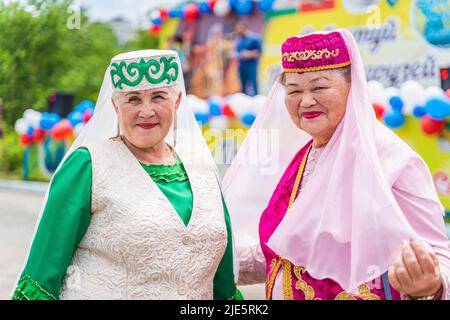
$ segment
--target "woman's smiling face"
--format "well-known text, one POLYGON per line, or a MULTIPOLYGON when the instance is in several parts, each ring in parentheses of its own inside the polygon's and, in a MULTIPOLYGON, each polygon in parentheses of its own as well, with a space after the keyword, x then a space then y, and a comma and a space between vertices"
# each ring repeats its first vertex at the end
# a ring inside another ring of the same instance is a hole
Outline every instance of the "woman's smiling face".
POLYGON ((283 77, 283 84, 286 92, 285 101, 286 106, 291 118, 296 126, 305 131, 322 144, 327 143, 343 118, 345 114, 348 96, 351 85, 350 78, 345 72, 351 72, 348 70, 336 70, 331 70, 301 73, 285 73, 283 77))
POLYGON ((125 138, 135 146, 142 149, 145 149, 153 147, 164 140, 172 126, 181 98, 181 93, 172 88, 157 89, 141 91, 136 91, 124 93, 120 93, 118 97, 113 98, 113 104, 118 116, 120 128, 125 138))

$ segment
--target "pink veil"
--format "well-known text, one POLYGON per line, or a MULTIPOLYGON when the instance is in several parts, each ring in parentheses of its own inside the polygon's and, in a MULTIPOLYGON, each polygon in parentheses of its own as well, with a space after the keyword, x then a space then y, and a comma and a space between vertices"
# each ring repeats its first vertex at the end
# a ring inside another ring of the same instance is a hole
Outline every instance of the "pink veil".
MULTIPOLYGON (((275 253, 297 265, 302 265, 316 279, 330 278, 339 283, 344 290, 351 291, 363 283, 368 282, 385 273, 402 246, 403 241, 417 236, 403 213, 392 191, 393 184, 404 178, 401 174, 407 166, 421 170, 425 167, 422 159, 405 143, 377 120, 368 96, 367 83, 362 62, 356 42, 350 32, 344 29, 338 29, 345 41, 351 57, 352 84, 348 99, 346 114, 323 152, 309 181, 269 240, 268 245, 275 253)), ((232 222, 237 246, 251 245, 257 242, 259 218, 266 206, 281 176, 292 158, 310 139, 307 134, 293 125, 284 105, 284 90, 278 80, 274 85, 265 104, 231 166, 223 180, 223 187, 232 222), (271 131, 279 144, 268 152, 260 153, 261 145, 268 145, 267 131, 271 131), (265 172, 263 160, 271 162, 277 169, 270 173, 265 172), (259 161, 254 160, 256 154, 259 161)), ((419 175, 421 181, 414 181, 415 194, 430 200, 442 209, 429 174, 419 175)))

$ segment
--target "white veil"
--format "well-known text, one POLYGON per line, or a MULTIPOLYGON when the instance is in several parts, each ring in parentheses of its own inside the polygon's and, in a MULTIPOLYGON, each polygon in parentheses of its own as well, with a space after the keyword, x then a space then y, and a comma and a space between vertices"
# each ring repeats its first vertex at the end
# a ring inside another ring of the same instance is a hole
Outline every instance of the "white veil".
MULTIPOLYGON (((183 163, 188 163, 196 165, 203 165, 214 171, 220 187, 220 179, 216 165, 201 132, 199 125, 196 120, 187 98, 183 76, 181 70, 181 63, 178 55, 175 51, 169 50, 143 50, 120 54, 112 59, 127 59, 127 56, 134 57, 138 54, 142 56, 165 55, 175 55, 180 71, 176 86, 182 94, 180 105, 177 112, 173 127, 166 138, 166 142, 174 148, 176 152, 182 152, 183 156, 183 163)), ((55 172, 56 173, 70 154, 78 148, 87 144, 94 145, 99 142, 107 140, 118 135, 118 119, 112 103, 113 88, 109 66, 106 71, 92 117, 73 143, 57 168, 55 172)), ((44 210, 46 206, 47 201, 52 179, 45 195, 35 227, 32 239, 34 239, 44 210)), ((235 253, 233 240, 233 257, 235 282, 237 282, 239 271, 239 262, 235 253)), ((11 295, 12 296, 19 280, 21 274, 25 267, 31 248, 31 243, 28 249, 28 253, 24 263, 14 285, 11 295)))

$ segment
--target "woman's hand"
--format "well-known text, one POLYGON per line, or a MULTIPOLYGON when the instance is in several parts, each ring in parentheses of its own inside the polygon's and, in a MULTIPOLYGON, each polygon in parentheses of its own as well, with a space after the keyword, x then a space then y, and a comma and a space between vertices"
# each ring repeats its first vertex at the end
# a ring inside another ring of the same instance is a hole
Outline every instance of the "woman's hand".
POLYGON ((423 242, 416 240, 404 243, 401 253, 390 267, 388 271, 389 281, 393 288, 403 294, 413 298, 418 298, 430 296, 436 296, 439 300, 443 287, 438 260, 435 254, 425 247, 423 242))

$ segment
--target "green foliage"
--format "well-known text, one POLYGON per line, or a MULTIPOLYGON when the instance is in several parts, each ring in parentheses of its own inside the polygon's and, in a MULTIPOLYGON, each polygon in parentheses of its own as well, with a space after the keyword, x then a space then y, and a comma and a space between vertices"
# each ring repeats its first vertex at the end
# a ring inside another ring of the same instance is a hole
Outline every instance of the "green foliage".
POLYGON ((22 177, 22 172, 23 154, 24 156, 23 148, 20 143, 18 135, 15 133, 11 127, 5 127, 6 134, 4 139, 0 139, 0 172, 6 171, 5 168, 7 168, 10 175, 17 177, 22 177))
POLYGON ((0 4, 0 72, 0 95, 5 103, 5 119, 11 125, 20 117, 25 109, 30 108, 43 111, 47 108, 47 96, 54 92, 70 92, 76 94, 76 102, 86 99, 96 100, 106 67, 112 57, 119 52, 117 41, 111 27, 106 24, 89 22, 85 13, 82 9, 79 16, 80 28, 72 28, 68 22, 75 13, 69 8, 71 1, 57 0, 50 1, 29 1, 29 6, 25 7, 18 3, 0 4))

